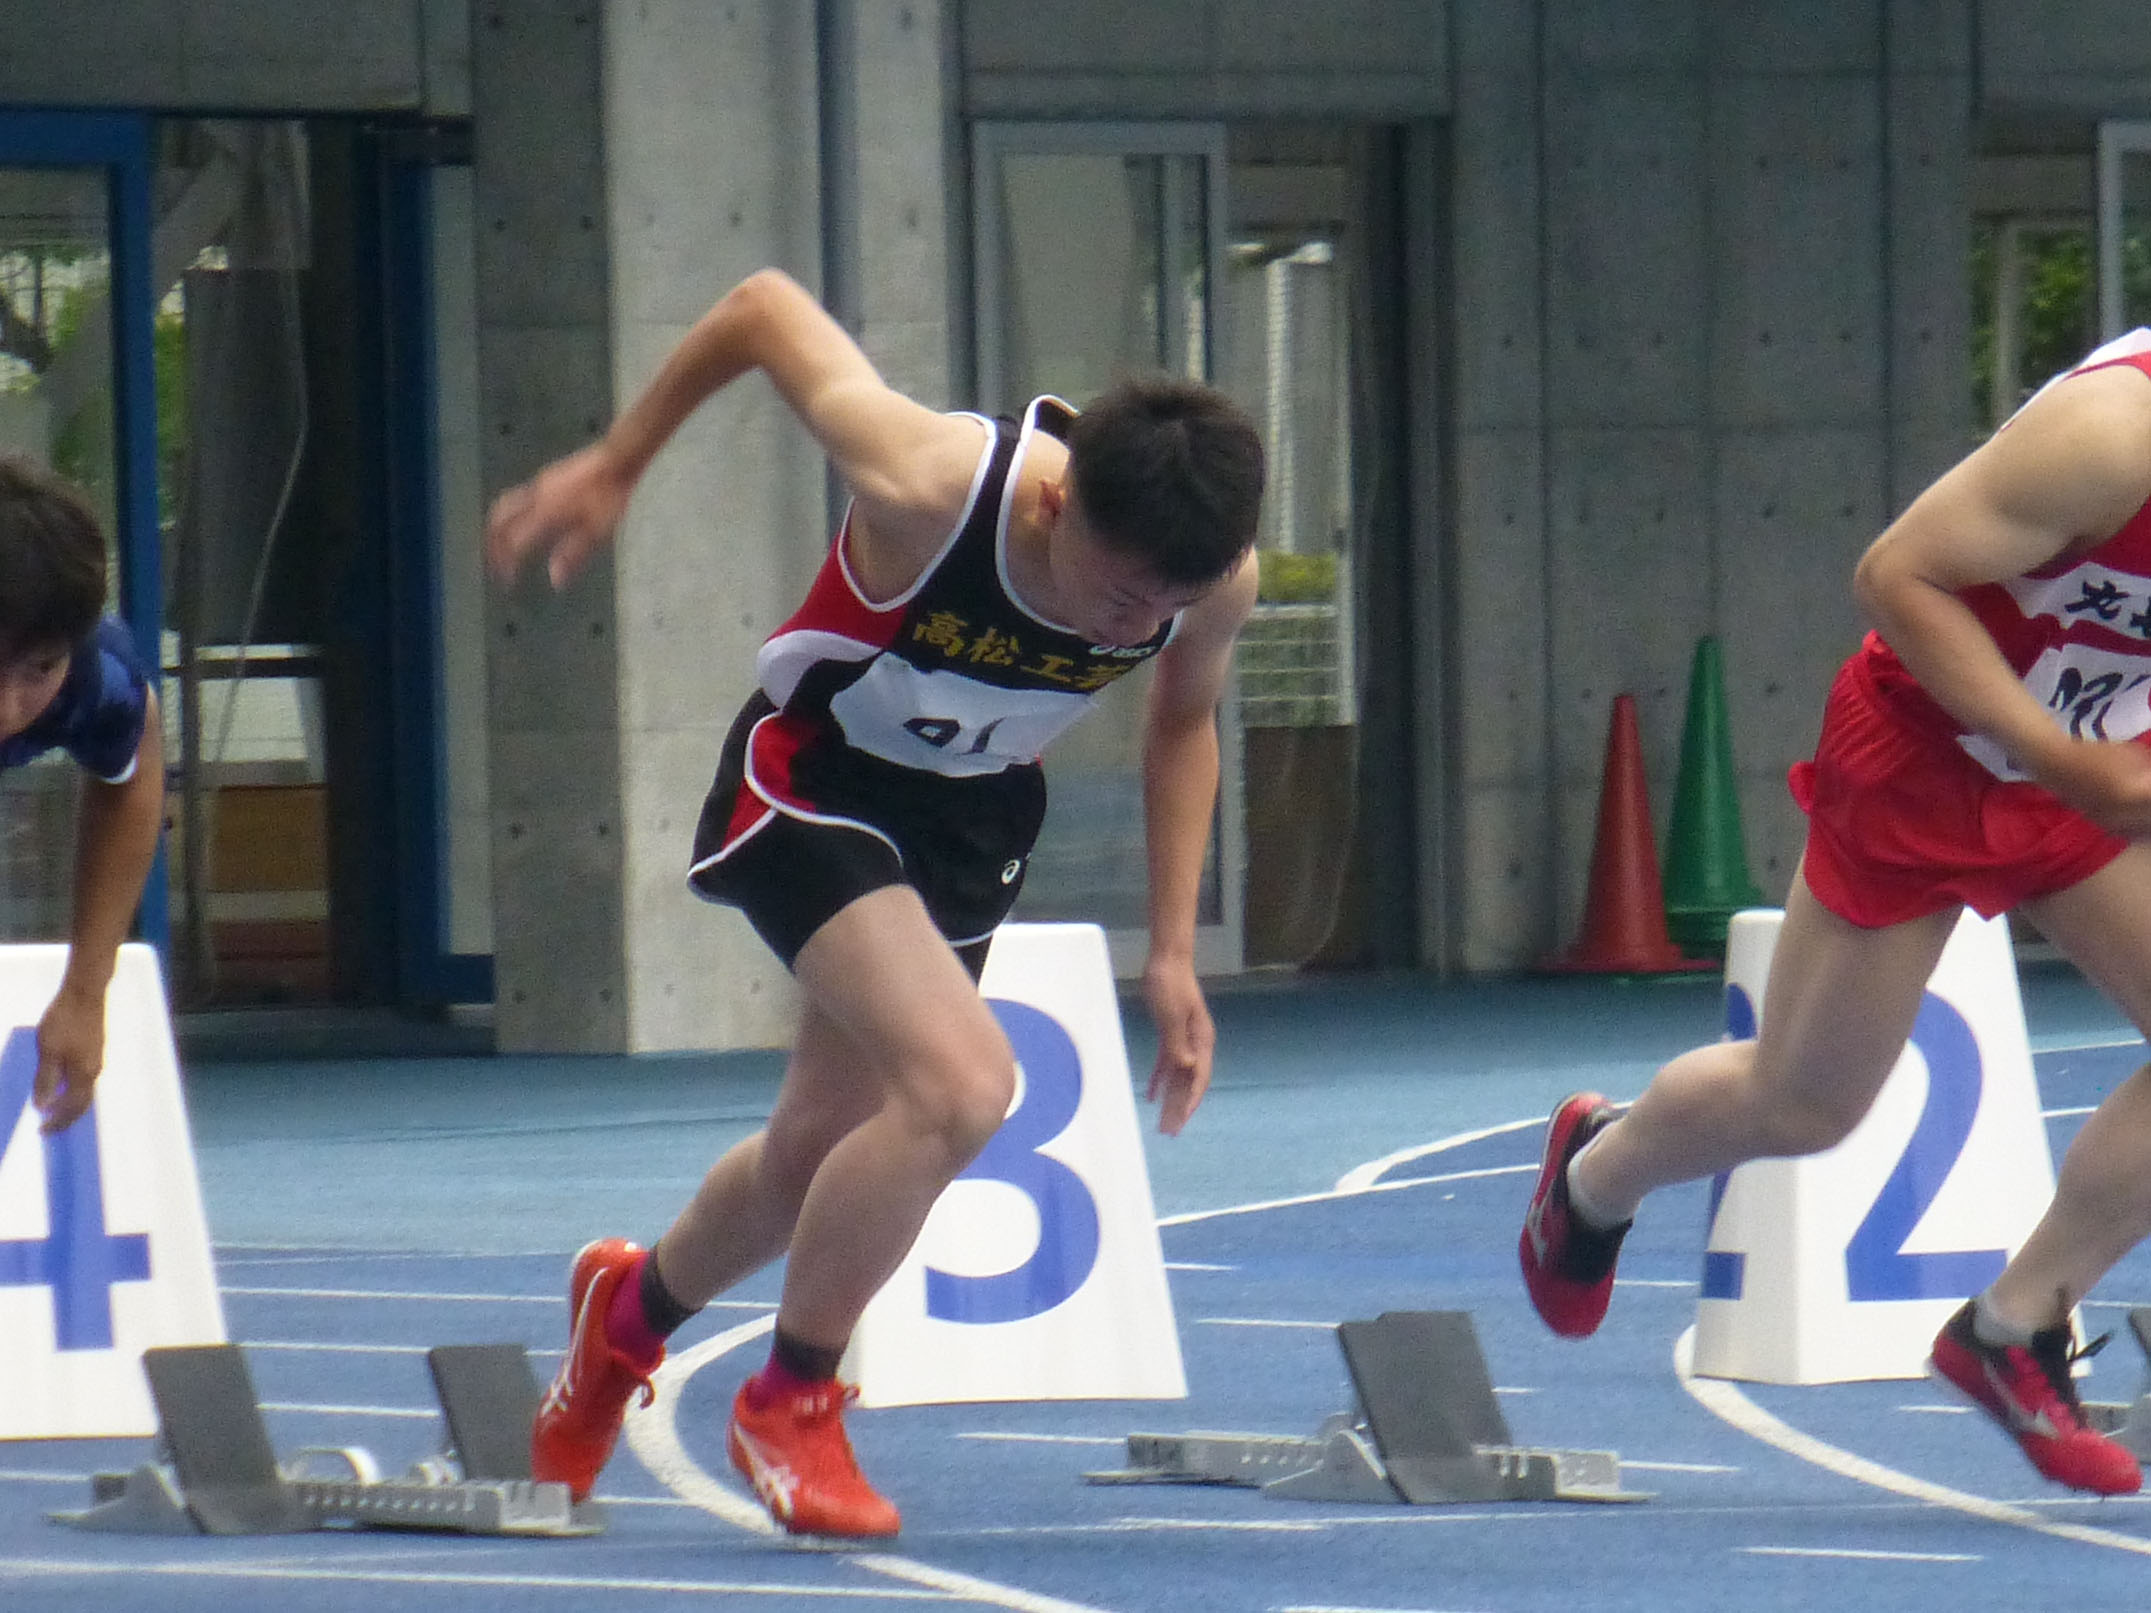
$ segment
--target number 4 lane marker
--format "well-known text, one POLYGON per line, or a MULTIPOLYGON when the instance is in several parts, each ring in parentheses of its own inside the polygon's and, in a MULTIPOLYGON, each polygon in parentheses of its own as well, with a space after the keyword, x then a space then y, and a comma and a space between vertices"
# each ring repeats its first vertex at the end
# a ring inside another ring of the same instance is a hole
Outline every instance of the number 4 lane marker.
POLYGON ((45 1137, 23 1124, 26 1115, 35 1116, 32 1100, 38 1061, 37 1035, 31 1027, 17 1027, 0 1046, 0 1158, 18 1133, 43 1145, 48 1232, 43 1239, 0 1239, 0 1286, 46 1287, 52 1290, 55 1346, 60 1351, 109 1350, 115 1345, 110 1292, 118 1282, 147 1281, 151 1272, 148 1234, 111 1235, 106 1228, 95 1106, 65 1131, 45 1137))

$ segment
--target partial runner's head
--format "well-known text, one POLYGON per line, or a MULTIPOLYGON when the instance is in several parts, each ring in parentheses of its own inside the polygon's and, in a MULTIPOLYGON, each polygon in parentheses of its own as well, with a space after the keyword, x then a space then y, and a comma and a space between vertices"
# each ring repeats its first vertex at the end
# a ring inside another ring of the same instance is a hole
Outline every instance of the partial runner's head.
POLYGON ((0 737, 10 737, 30 725, 57 693, 73 654, 95 627, 106 600, 106 544, 98 519, 82 493, 50 471, 24 458, 0 455, 0 737))
POLYGON ((1095 625, 1116 643, 1147 639, 1167 616, 1195 601, 1235 570, 1255 540, 1265 474, 1263 448, 1252 421, 1238 405, 1212 386, 1161 375, 1129 378, 1087 405, 1068 431, 1069 463, 1059 524, 1072 530, 1080 546, 1097 550, 1105 593, 1119 596, 1123 609, 1107 609, 1095 625))

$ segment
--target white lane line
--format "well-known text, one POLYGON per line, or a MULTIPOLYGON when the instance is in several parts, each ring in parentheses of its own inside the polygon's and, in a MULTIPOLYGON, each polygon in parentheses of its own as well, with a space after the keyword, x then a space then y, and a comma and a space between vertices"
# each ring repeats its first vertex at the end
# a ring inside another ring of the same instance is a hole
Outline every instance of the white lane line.
POLYGON ((441 1415, 437 1408, 410 1408, 339 1404, 275 1402, 261 1402, 261 1411, 398 1419, 433 1419, 441 1415))
POLYGON ((242 1296, 321 1299, 544 1304, 565 1307, 564 1295, 556 1293, 541 1295, 430 1291, 267 1286, 249 1285, 243 1286, 225 1285, 220 1287, 221 1294, 242 1296))
POLYGON ((1376 1182, 1366 1186, 1347 1189, 1333 1189, 1214 1209, 1180 1213, 1158 1218, 1157 1225, 1161 1228, 1190 1224, 1220 1218, 1337 1201, 1369 1194, 1384 1193, 1456 1182, 1523 1174, 1536 1171, 1539 1167, 1535 1164, 1484 1168, 1437 1175, 1376 1182))
POLYGON ((1692 1368, 1694 1329, 1691 1325, 1675 1342, 1672 1361, 1681 1386, 1708 1410, 1744 1433, 1819 1467, 1864 1484, 1922 1502, 2047 1535, 2151 1557, 2151 1538, 2090 1526, 2050 1521, 2024 1508, 1914 1477, 1830 1444, 1791 1426, 1753 1402, 1731 1381, 1695 1377, 1692 1368))
POLYGON ((1229 1317, 1199 1317, 1194 1319, 1195 1324, 1226 1327, 1334 1331, 1337 1323, 1330 1321, 1229 1317))
MULTIPOLYGON (((684 1449, 677 1428, 678 1403, 686 1383, 703 1367, 741 1345, 773 1332, 775 1317, 770 1314, 728 1329, 668 1359, 652 1377, 653 1397, 647 1406, 631 1402, 624 1428, 629 1446, 647 1470, 676 1496, 745 1531, 767 1537, 778 1535, 778 1527, 758 1503, 737 1493, 705 1472, 684 1449)), ((1008 1609, 1012 1613, 1108 1613, 1104 1609, 1050 1597, 937 1568, 889 1553, 846 1555, 846 1561, 863 1569, 950 1594, 954 1599, 1008 1609)))
POLYGON ((1901 1413, 1929 1415, 1970 1415, 1975 1409, 1969 1406, 1932 1403, 1913 1403, 1900 1405, 1894 1409, 1901 1413))
POLYGON ((1642 1460, 1623 1457, 1620 1464, 1623 1470, 1723 1475, 1735 1474, 1741 1471, 1738 1467, 1721 1464, 1642 1460))
POLYGON ((631 1401, 623 1428, 630 1447, 649 1473, 674 1494, 733 1526, 754 1534, 772 1537, 778 1533, 775 1523, 758 1503, 746 1498, 709 1476, 686 1451, 677 1430, 677 1404, 686 1383, 700 1367, 737 1347, 774 1331, 774 1315, 727 1329, 689 1349, 669 1357, 652 1377, 652 1400, 646 1405, 631 1401))
POLYGON ((1445 1610, 1380 1608, 1326 1604, 1291 1604, 1271 1608, 1268 1613, 1444 1613, 1445 1610))
MULTIPOLYGON (((434 1291, 264 1286, 221 1286, 221 1294, 297 1298, 555 1305, 565 1308, 565 1295, 558 1293, 539 1295, 434 1291)), ((716 1300, 705 1308, 775 1313, 774 1303, 716 1300)))
POLYGON ((1928 1562, 1941 1563, 1980 1562, 1985 1559, 1978 1554, 1920 1552, 1893 1550, 1846 1548, 1821 1548, 1770 1546, 1744 1546, 1733 1548, 1737 1554, 1800 1558, 1835 1558, 1868 1561, 1928 1562))
POLYGON ((2136 1035, 2123 1035, 2113 1038, 2069 1043, 2049 1042, 2044 1038, 2031 1038, 2031 1051, 2037 1054, 2053 1054, 2143 1046, 2143 1037, 2136 1035))
POLYGON ((935 1591, 874 1587, 843 1587, 793 1583, 430 1571, 399 1571, 360 1568, 340 1569, 253 1563, 124 1563, 15 1558, 0 1560, 0 1572, 57 1577, 140 1574, 190 1578, 349 1583, 654 1593, 667 1595, 762 1596, 877 1602, 944 1603, 954 1600, 976 1600, 935 1591))
POLYGON ((1163 1264, 1168 1271, 1205 1272, 1220 1273, 1236 1271, 1238 1267, 1234 1265, 1202 1262, 1185 1262, 1167 1261, 1163 1264))
POLYGON ((1007 1587, 994 1582, 893 1555, 875 1554, 847 1558, 853 1565, 943 1593, 953 1599, 969 1603, 983 1603, 1024 1613, 1103 1613, 1095 1607, 1007 1587))
POLYGON ((87 1473, 71 1473, 46 1470, 22 1469, 0 1469, 0 1482, 49 1483, 81 1484, 90 1482, 91 1475, 87 1473))
POLYGON ((2049 1119, 2082 1116, 2094 1113, 2098 1105, 2083 1105, 2042 1110, 2042 1118, 2049 1119))
POLYGON ((263 1351, 343 1353, 400 1355, 424 1355, 428 1347, 415 1345, 352 1343, 320 1343, 301 1341, 250 1341, 242 1341, 242 1348, 249 1351, 263 1351))
POLYGON ((1616 1277, 1614 1287, 1674 1290, 1694 1290, 1700 1284, 1694 1280, 1633 1279, 1616 1277))
MULTIPOLYGON (((1354 1167, 1337 1180, 1334 1190, 1340 1194, 1359 1192, 1378 1185, 1381 1177, 1396 1166, 1493 1137, 1544 1126, 1551 1116, 1539 1116, 1463 1132, 1428 1143, 1411 1146, 1354 1167)), ((1535 1163, 1526 1169, 1538 1169, 1535 1163)))
POLYGON ((956 1438, 975 1441, 1090 1446, 1120 1446, 1125 1442, 1115 1437, 1034 1433, 1005 1431, 966 1431, 957 1433, 956 1438))
MULTIPOLYGON (((271 1341, 246 1340, 239 1341, 243 1350, 273 1352, 371 1354, 420 1356, 429 1353, 429 1347, 414 1345, 301 1341, 271 1341)), ((531 1358, 559 1357, 565 1354, 563 1349, 525 1347, 524 1354, 531 1358)))

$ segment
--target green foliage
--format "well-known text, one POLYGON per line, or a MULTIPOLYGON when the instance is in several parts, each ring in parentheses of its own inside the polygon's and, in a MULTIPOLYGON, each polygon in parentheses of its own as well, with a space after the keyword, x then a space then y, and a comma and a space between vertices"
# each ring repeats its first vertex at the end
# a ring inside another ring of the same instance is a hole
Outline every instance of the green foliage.
POLYGON ((1266 604, 1330 603, 1336 597, 1338 562, 1334 553, 1301 554, 1275 550, 1262 550, 1259 556, 1260 571, 1259 600, 1266 604))
MULTIPOLYGON (((2025 394, 2080 360, 2098 341, 2098 273, 2095 228, 2088 218, 2082 224, 2021 231, 2022 300, 2019 306, 2019 377, 2025 394)), ((1971 260, 1973 308, 1972 361, 1975 415, 1984 420, 1990 412, 1997 359, 1996 310, 2002 225, 1995 220, 1982 220, 1974 231, 1971 260)), ((2123 241, 2123 322, 2125 327, 2151 323, 2151 229, 2129 230, 2123 241)))
POLYGON ((160 311, 155 319, 153 336, 157 431, 159 519, 162 526, 169 528, 177 519, 191 436, 188 408, 188 346, 184 314, 176 311, 160 311))

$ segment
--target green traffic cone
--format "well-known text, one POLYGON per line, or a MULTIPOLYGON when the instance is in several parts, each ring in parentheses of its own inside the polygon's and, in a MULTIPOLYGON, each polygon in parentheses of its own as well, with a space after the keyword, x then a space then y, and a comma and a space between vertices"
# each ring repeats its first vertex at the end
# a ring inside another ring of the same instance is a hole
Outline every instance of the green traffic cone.
POLYGON ((1673 941, 1688 951, 1722 954, 1732 913, 1762 904, 1765 899, 1748 873, 1724 690, 1720 646, 1715 636, 1704 636, 1696 645, 1675 797, 1672 809, 1664 887, 1668 932, 1673 941))

